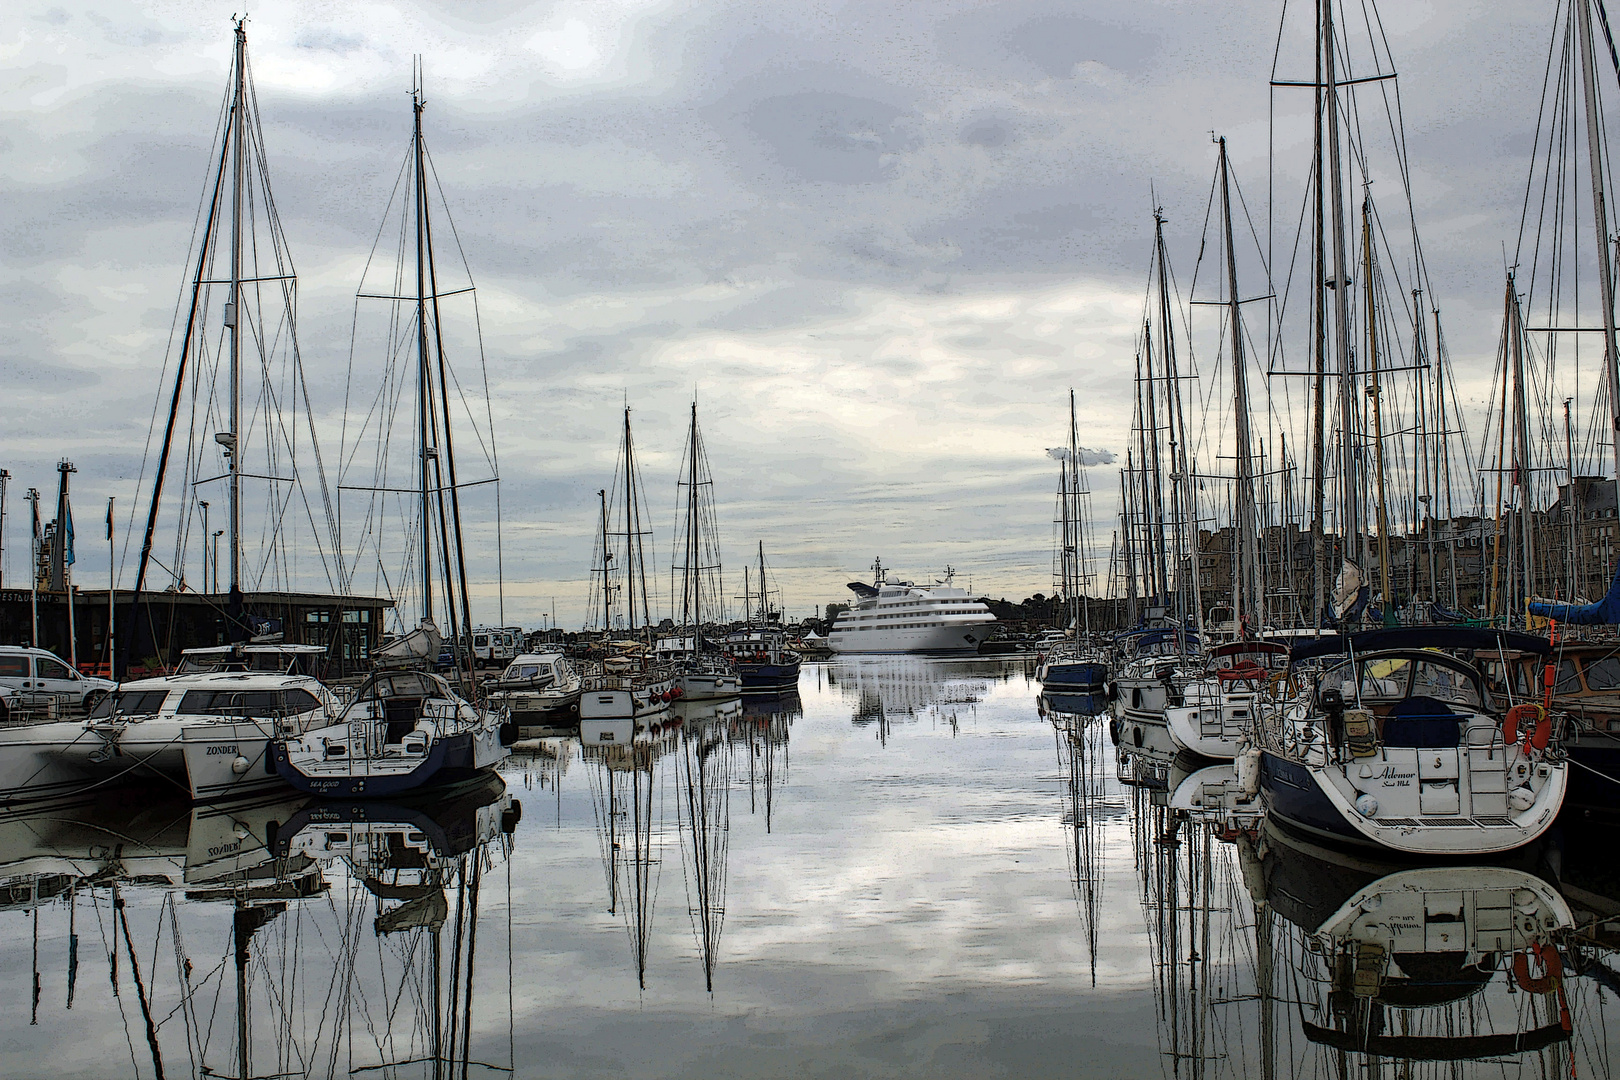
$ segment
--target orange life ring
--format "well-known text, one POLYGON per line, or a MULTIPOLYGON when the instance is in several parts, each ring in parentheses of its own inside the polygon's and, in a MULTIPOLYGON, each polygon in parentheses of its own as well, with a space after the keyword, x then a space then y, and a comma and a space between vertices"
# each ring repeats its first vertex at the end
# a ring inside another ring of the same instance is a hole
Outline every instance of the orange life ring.
POLYGON ((1513 745, 1521 741, 1520 724, 1525 725, 1523 732, 1523 741, 1527 750, 1544 750, 1550 742, 1552 724, 1550 716, 1541 705, 1534 703, 1523 703, 1508 710, 1503 721, 1504 744, 1513 745))
POLYGON ((1563 967, 1560 954, 1555 946, 1533 941, 1529 947, 1515 954, 1512 963, 1512 970, 1516 983, 1527 992, 1544 993, 1557 989, 1562 983, 1563 967), (1530 971, 1530 962, 1533 956, 1543 972, 1540 976, 1531 976, 1530 971))

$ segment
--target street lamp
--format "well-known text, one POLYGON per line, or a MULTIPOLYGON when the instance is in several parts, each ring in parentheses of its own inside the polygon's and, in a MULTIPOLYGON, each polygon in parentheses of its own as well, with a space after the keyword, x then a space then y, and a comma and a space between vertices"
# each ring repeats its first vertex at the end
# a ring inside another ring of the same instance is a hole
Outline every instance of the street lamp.
POLYGON ((223 535, 225 530, 221 529, 213 532, 211 535, 212 543, 212 559, 214 575, 214 588, 217 593, 218 581, 218 546, 219 538, 223 535))
MULTIPOLYGON (((203 554, 203 591, 206 593, 210 592, 209 585, 209 553, 206 545, 203 554)), ((209 536, 208 510, 210 504, 205 500, 198 500, 202 513, 205 539, 209 536)), ((217 576, 217 563, 216 565, 216 578, 217 576)))

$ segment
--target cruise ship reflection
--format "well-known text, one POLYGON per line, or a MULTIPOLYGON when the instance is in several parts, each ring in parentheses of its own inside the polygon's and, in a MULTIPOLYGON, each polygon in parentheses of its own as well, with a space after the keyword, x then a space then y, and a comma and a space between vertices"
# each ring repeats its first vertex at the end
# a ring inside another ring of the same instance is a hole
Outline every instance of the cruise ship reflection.
POLYGON ((914 656, 857 656, 838 659, 824 669, 828 685, 838 690, 853 707, 852 721, 858 726, 874 726, 880 741, 886 742, 894 723, 911 723, 926 717, 950 726, 954 732, 960 720, 970 716, 989 690, 991 682, 1011 679, 1009 667, 1000 661, 943 661, 914 656))
POLYGON ((94 802, 0 818, 0 894, 9 908, 29 912, 33 935, 32 1017, 43 1046, 85 1044, 107 1063, 128 1055, 133 1075, 172 1072, 241 1077, 317 1072, 317 1063, 347 1062, 345 1071, 384 1069, 397 1076, 444 1076, 480 1063, 479 1050, 498 1041, 477 1032, 473 978, 481 882, 505 862, 518 809, 496 777, 399 806, 361 803, 335 806, 289 796, 196 807, 173 800, 170 789, 137 789, 104 795, 94 802), (104 970, 106 978, 82 978, 86 963, 104 970), (369 1004, 385 1000, 403 1005, 378 1012, 369 1004))

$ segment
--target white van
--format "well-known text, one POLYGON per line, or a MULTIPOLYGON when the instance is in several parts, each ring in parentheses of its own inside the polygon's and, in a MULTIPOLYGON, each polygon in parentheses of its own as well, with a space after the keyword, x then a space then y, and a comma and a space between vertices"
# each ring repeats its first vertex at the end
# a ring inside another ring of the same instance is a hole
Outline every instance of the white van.
POLYGON ((83 675, 71 668, 67 662, 47 650, 18 646, 0 646, 0 687, 20 705, 44 705, 54 701, 91 709, 118 685, 112 680, 83 675))

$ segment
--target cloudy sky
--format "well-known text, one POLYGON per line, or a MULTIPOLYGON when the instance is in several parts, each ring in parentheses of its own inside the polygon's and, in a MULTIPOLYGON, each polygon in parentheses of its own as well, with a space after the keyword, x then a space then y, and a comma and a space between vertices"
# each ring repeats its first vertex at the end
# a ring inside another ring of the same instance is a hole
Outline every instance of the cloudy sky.
MULTIPOLYGON (((631 404, 666 579, 686 407, 696 391, 714 474, 729 580, 762 540, 792 615, 839 598, 875 557, 918 579, 952 564, 981 593, 1018 597, 1050 588, 1052 492, 1069 386, 1079 389, 1081 443, 1120 456, 1127 446, 1133 341, 1143 305, 1155 198, 1165 209, 1171 256, 1184 283, 1197 257, 1214 160, 1211 132, 1226 134, 1250 210, 1265 230, 1271 71, 1282 5, 1028 0, 893 2, 563 0, 555 4, 266 3, 250 8, 249 43, 272 183, 299 282, 300 341, 316 414, 335 426, 349 370, 355 292, 409 138, 411 56, 424 56, 429 145, 477 291, 501 472, 506 620, 583 622, 597 489, 610 481, 622 403, 631 404)), ((0 389, 7 404, 0 463, 13 473, 5 572, 20 579, 21 489, 54 487, 56 459, 73 458, 81 537, 114 495, 122 518, 141 501, 140 475, 230 60, 232 4, 91 3, 20 5, 0 30, 0 389)), ((1505 248, 1513 249, 1551 19, 1545 5, 1407 2, 1385 6, 1383 30, 1399 69, 1418 225, 1464 393, 1490 379, 1505 248)), ((1278 222, 1292 221, 1309 134, 1280 104, 1278 222)), ((478 618, 496 618, 493 506, 474 501, 478 618)), ((1118 495, 1114 467, 1091 469, 1103 549, 1118 495)), ((1284 32, 1280 75, 1309 77, 1309 49, 1284 32)), ((105 581, 105 556, 85 557, 81 586, 105 581)))

